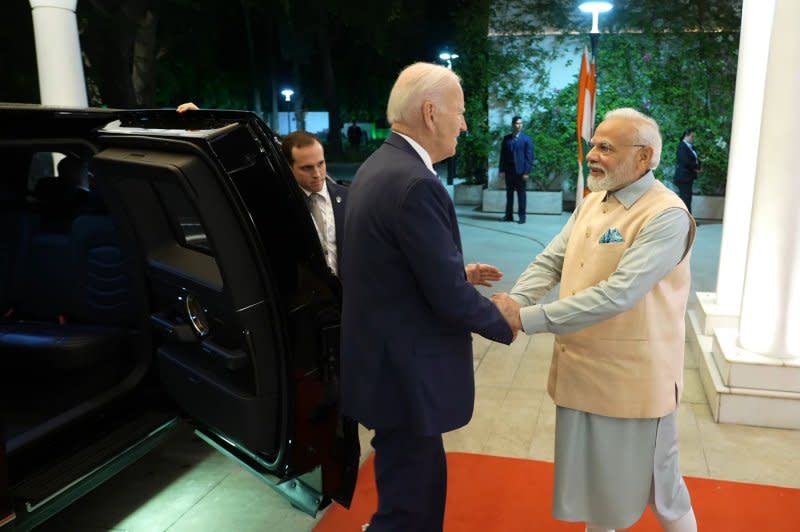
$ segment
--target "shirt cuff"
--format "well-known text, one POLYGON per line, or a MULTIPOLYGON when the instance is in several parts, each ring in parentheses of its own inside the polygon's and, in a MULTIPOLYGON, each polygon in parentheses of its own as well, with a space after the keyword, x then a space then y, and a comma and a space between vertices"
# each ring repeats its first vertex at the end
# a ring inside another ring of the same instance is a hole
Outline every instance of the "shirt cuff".
POLYGON ((548 331, 548 320, 542 306, 540 305, 533 305, 520 308, 520 318, 523 332, 529 335, 548 331))

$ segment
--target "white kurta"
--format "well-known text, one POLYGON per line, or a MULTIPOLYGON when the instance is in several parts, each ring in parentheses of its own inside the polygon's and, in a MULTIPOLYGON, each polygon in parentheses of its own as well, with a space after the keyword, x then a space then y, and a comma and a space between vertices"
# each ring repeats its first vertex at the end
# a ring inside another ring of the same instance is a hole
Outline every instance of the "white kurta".
MULTIPOLYGON (((653 419, 629 419, 606 417, 557 406, 555 454, 555 479, 553 513, 556 518, 568 521, 582 521, 603 527, 620 529, 629 527, 640 518, 649 500, 652 484, 658 513, 672 520, 682 517, 691 507, 689 495, 679 471, 676 413, 653 419)), ((600 294, 588 289, 570 298, 570 302, 557 301, 540 305, 536 304, 560 279, 567 244, 575 218, 575 213, 562 230, 521 276, 510 294, 520 304, 523 329, 528 335, 540 332, 569 333, 614 317, 602 298, 637 301, 653 288, 688 253, 691 222, 683 209, 667 209, 648 223, 621 259, 618 269, 637 273, 624 278, 636 280, 635 284, 614 287, 613 293, 600 294)), ((655 177, 650 172, 635 182, 613 194, 627 209, 653 185, 655 177)))

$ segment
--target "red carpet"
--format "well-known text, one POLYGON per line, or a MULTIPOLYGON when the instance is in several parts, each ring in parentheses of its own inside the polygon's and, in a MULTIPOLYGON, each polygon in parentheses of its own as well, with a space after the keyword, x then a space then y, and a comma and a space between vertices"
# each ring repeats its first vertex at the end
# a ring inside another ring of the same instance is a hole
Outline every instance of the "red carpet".
MULTIPOLYGON (((464 453, 448 453, 448 499, 445 520, 445 532, 569 532, 583 532, 583 524, 556 522, 551 516, 553 463, 464 453)), ((686 481, 690 491, 700 532, 800 532, 800 490, 760 485, 687 477, 686 481)), ((330 508, 315 528, 315 532, 360 532, 361 525, 368 522, 377 505, 373 461, 371 456, 361 468, 351 510, 335 505, 330 508)), ((642 519, 628 530, 634 532, 660 532, 660 528, 650 511, 646 510, 642 519)))

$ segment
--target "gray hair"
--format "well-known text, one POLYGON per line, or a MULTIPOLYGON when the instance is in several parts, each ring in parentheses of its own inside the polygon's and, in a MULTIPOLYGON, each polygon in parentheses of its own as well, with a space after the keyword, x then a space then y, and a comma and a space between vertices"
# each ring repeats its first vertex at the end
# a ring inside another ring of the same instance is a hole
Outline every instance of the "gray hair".
POLYGON ((660 162, 662 147, 662 140, 658 124, 654 119, 632 108, 619 108, 605 113, 604 120, 615 118, 623 118, 631 121, 636 131, 636 136, 635 143, 650 146, 653 150, 653 154, 650 163, 650 169, 653 170, 657 168, 660 162))
POLYGON ((442 97, 446 89, 450 87, 452 83, 460 84, 460 78, 452 71, 442 66, 429 63, 417 62, 405 68, 399 75, 390 93, 386 113, 387 119, 390 124, 397 122, 408 125, 414 125, 422 119, 421 111, 424 101, 430 101, 439 106, 443 105, 442 97))

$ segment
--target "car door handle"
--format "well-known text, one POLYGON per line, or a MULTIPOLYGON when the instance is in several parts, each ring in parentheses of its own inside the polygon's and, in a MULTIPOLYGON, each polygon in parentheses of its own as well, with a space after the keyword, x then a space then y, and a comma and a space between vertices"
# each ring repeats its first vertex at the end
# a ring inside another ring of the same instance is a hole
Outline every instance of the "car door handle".
POLYGON ((240 349, 229 349, 221 346, 208 337, 201 342, 202 349, 214 357, 217 361, 222 363, 227 369, 234 370, 243 368, 248 365, 249 357, 247 353, 240 349))
POLYGON ((162 314, 157 313, 151 315, 150 318, 151 324, 163 332, 179 341, 184 342, 196 341, 197 338, 191 325, 176 322, 171 320, 162 314))

